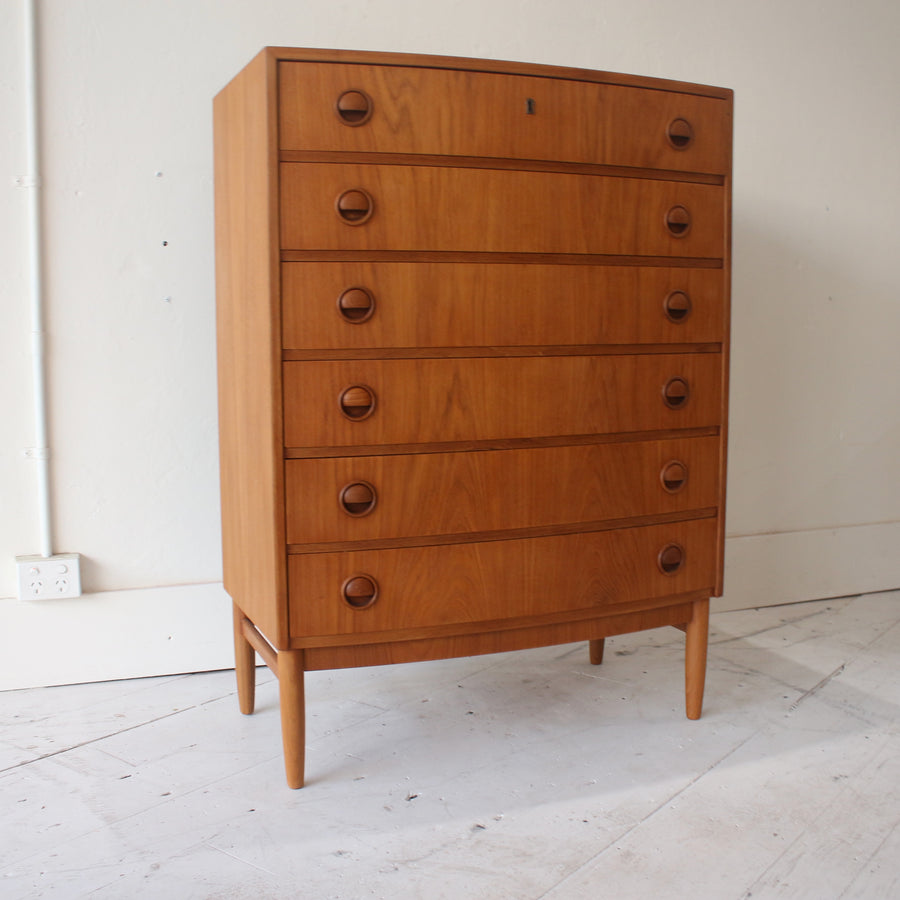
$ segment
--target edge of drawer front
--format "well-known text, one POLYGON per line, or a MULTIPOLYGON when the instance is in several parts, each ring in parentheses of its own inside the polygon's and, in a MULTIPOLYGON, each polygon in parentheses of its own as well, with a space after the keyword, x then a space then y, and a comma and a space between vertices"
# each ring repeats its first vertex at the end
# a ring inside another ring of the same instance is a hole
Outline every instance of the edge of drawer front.
POLYGON ((558 78, 440 69, 358 64, 283 62, 279 64, 279 131, 282 150, 332 150, 545 159, 710 173, 727 172, 730 134, 730 105, 724 100, 681 93, 558 78), (336 110, 338 99, 346 91, 364 92, 372 108, 364 124, 348 126, 336 110), (681 150, 666 135, 672 121, 680 119, 689 123, 692 137, 681 150))
POLYGON ((725 275, 721 269, 572 266, 463 263, 287 262, 282 264, 283 348, 288 349, 348 349, 717 342, 723 339, 725 275), (370 308, 356 319, 340 314, 339 299, 352 290, 364 291, 370 308), (665 303, 675 292, 686 296, 691 308, 680 319, 667 315, 665 303))
POLYGON ((725 192, 723 186, 608 176, 423 166, 280 163, 281 239, 282 249, 396 250, 519 253, 571 253, 720 258, 724 253, 725 192), (335 210, 338 196, 352 190, 370 194, 372 215, 360 224, 347 224, 335 210), (683 236, 672 236, 666 225, 667 212, 678 206, 690 211, 691 227, 683 236))
POLYGON ((662 597, 710 588, 716 577, 716 518, 615 531, 408 549, 291 555, 288 562, 291 638, 347 634, 382 634, 384 640, 395 640, 404 630, 447 627, 496 620, 520 620, 523 626, 528 618, 611 606, 631 600, 662 597), (341 597, 342 586, 349 578, 365 574, 378 585, 377 601, 366 609, 352 609, 341 597), (661 549, 673 543, 684 548, 685 563, 675 575, 664 575, 656 563, 661 549))
POLYGON ((708 591, 663 598, 646 609, 615 612, 606 609, 600 616, 595 610, 586 618, 547 624, 536 624, 445 635, 440 637, 407 636, 397 641, 366 640, 357 635, 350 638, 292 638, 292 647, 305 648, 304 663, 307 671, 359 666, 370 666, 503 652, 558 644, 578 642, 665 626, 681 626, 691 620, 694 602, 709 599, 708 591))
POLYGON ((721 357, 720 353, 687 355, 479 358, 468 359, 346 360, 284 363, 285 443, 287 447, 329 447, 404 444, 663 430, 719 425, 721 413, 721 357), (375 398, 374 412, 366 418, 352 422, 341 413, 338 402, 343 391, 354 384, 368 387, 375 398), (683 408, 673 410, 663 403, 662 388, 674 377, 685 378, 692 392, 683 408))
POLYGON ((717 506, 719 438, 702 438, 509 450, 317 459, 292 459, 285 461, 287 544, 376 540, 402 537, 459 535, 628 518, 707 508, 717 506), (341 506, 341 490, 354 483, 372 486, 374 507, 359 516, 341 506), (674 492, 665 488, 662 472, 676 460, 686 480, 674 492))

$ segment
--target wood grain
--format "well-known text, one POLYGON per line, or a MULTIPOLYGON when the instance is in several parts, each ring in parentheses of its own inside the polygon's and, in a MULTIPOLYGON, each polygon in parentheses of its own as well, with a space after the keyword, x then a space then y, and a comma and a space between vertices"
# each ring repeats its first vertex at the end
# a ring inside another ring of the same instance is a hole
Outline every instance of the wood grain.
POLYGON ((283 518, 283 470, 281 462, 281 417, 280 316, 278 311, 277 190, 272 139, 276 123, 273 86, 266 56, 259 56, 214 99, 215 162, 216 280, 220 475, 224 579, 225 589, 272 641, 283 646, 287 635, 283 518))
POLYGON ((342 446, 484 440, 699 427, 720 424, 720 362, 718 354, 665 356, 555 357, 284 362, 285 444, 290 447, 342 446), (361 421, 351 421, 339 413, 338 397, 348 386, 368 385, 378 398, 375 413, 361 421), (675 376, 686 378, 691 386, 691 397, 683 409, 671 410, 661 400, 664 383, 675 376))
POLYGON ((291 635, 296 638, 323 635, 378 633, 386 641, 407 629, 453 627, 460 624, 523 618, 610 606, 636 598, 652 598, 708 588, 715 578, 715 518, 655 526, 522 540, 496 541, 410 549, 290 555, 291 635), (341 585, 351 576, 366 574, 379 584, 379 601, 364 610, 353 609, 341 600, 341 585), (664 575, 656 564, 659 550, 672 541, 684 547, 687 561, 675 575, 664 575))
POLYGON ((676 93, 566 79, 453 70, 336 63, 306 64, 283 62, 279 65, 280 139, 282 149, 335 150, 498 157, 569 161, 712 173, 725 173, 728 162, 726 103, 722 100, 676 93), (358 128, 344 124, 334 109, 339 96, 347 90, 362 90, 372 99, 372 117, 358 128), (695 137, 685 149, 675 149, 666 137, 667 126, 677 117, 690 121, 695 137))
POLYGON ((571 174, 431 167, 281 163, 281 244, 283 249, 365 249, 430 250, 650 255, 721 258, 723 251, 724 188, 711 185, 571 174), (347 225, 334 210, 338 195, 349 189, 363 189, 374 199, 374 214, 362 225, 347 225), (665 226, 666 211, 679 204, 690 211, 694 222, 685 237, 673 237, 665 226))
POLYGON ((254 648, 279 676, 286 773, 292 787, 304 781, 304 670, 507 650, 573 640, 587 640, 598 663, 606 635, 673 624, 687 630, 686 703, 689 718, 701 713, 709 595, 722 589, 729 313, 732 92, 723 89, 580 69, 406 54, 267 48, 215 98, 217 315, 224 578, 233 600, 241 707, 251 710, 254 648), (359 125, 341 121, 335 101, 346 90, 344 112, 359 125), (662 301, 672 292, 684 291, 666 314, 662 301))
MULTIPOLYGON (((613 84, 716 98, 731 102, 734 92, 726 88, 662 78, 582 68, 506 60, 470 58, 439 55, 398 52, 285 47, 274 46, 265 48, 258 54, 273 63, 285 61, 298 62, 320 62, 459 70, 478 72, 493 72, 509 75, 563 78, 601 84, 613 84)), ((722 115, 731 114, 729 108, 722 115)))
POLYGON ((287 650, 278 652, 279 701, 285 771, 288 786, 293 789, 301 788, 305 780, 305 730, 304 654, 303 650, 287 650))
POLYGON ((723 338, 724 272, 708 269, 571 266, 562 271, 555 265, 424 263, 311 262, 282 264, 283 341, 285 349, 325 349, 404 348, 720 342, 723 338), (368 291, 375 307, 367 320, 358 322, 343 318, 338 311, 338 298, 353 287, 368 291), (691 310, 682 320, 674 321, 665 314, 664 301, 675 290, 690 297, 691 310))
MULTIPOLYGON (((662 598, 654 608, 618 614, 611 610, 597 610, 593 617, 557 623, 515 627, 499 630, 395 641, 364 643, 314 645, 304 651, 306 670, 311 670, 380 665, 503 652, 550 645, 592 640, 642 630, 673 625, 691 618, 692 603, 688 600, 678 602, 678 598, 662 598)), ((314 644, 314 638, 296 643, 314 644)))
POLYGON ((286 460, 287 543, 358 541, 421 535, 451 535, 583 523, 714 507, 718 497, 718 438, 695 439, 480 452, 295 460, 286 460), (373 485, 378 501, 370 513, 359 518, 348 515, 337 500, 344 485, 363 482, 373 485), (686 483, 675 493, 666 490, 660 474, 670 460, 680 460, 687 468, 686 483))

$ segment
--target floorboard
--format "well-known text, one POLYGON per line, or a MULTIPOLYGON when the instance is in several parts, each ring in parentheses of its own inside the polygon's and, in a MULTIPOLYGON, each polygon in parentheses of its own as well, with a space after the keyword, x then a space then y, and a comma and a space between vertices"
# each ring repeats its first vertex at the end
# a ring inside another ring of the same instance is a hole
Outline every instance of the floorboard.
POLYGON ((232 671, 0 693, 0 894, 5 898, 83 897, 260 898, 404 898, 506 900, 646 899, 889 898, 900 894, 900 591, 713 616, 704 716, 694 723, 683 718, 683 634, 671 628, 608 639, 603 666, 592 667, 584 643, 475 658, 307 675, 308 787, 290 792, 283 780, 276 683, 266 668, 257 669, 257 713, 240 716, 232 671))

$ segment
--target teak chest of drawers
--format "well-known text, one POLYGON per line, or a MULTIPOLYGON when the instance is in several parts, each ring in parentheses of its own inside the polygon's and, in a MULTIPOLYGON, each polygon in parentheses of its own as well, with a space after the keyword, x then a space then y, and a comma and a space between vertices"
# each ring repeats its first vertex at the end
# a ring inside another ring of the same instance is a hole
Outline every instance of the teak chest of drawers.
POLYGON ((686 630, 686 715, 700 717, 705 673, 709 599, 722 588, 730 259, 731 92, 723 89, 576 69, 415 55, 269 48, 260 53, 215 99, 215 165, 221 478, 225 587, 234 601, 236 665, 241 710, 252 712, 255 652, 278 674, 287 780, 295 788, 304 782, 304 671, 460 656, 584 640, 599 664, 605 636, 672 624, 686 630))

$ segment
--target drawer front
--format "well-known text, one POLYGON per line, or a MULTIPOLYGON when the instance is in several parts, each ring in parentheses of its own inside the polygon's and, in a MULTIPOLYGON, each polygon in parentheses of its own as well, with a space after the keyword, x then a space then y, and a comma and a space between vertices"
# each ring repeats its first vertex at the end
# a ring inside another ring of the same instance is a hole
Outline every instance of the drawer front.
POLYGON ((282 62, 279 67, 279 131, 281 149, 481 156, 593 163, 724 174, 728 169, 731 125, 727 101, 689 94, 551 78, 421 68, 347 64, 282 62))
POLYGON ((719 439, 706 438, 539 448, 515 450, 286 460, 287 543, 291 544, 378 540, 416 536, 467 535, 512 529, 551 527, 714 507, 717 503, 719 439))
POLYGON ((434 359, 358 360, 284 362, 284 441, 288 448, 403 444, 525 438, 716 426, 721 422, 721 356, 717 353, 696 354, 434 359))
POLYGON ((283 346, 287 349, 343 349, 718 342, 723 340, 724 276, 722 269, 713 269, 442 263, 303 262, 282 264, 283 346))
POLYGON ((717 258, 724 256, 725 195, 722 186, 633 178, 469 168, 281 163, 281 242, 285 250, 381 250, 607 254, 717 258))
POLYGON ((289 556, 289 612, 291 637, 385 633, 425 629, 538 616, 608 606, 644 598, 654 598, 713 587, 716 573, 716 518, 682 523, 571 535, 406 549, 303 554, 289 556), (664 563, 672 574, 662 571, 664 563))

